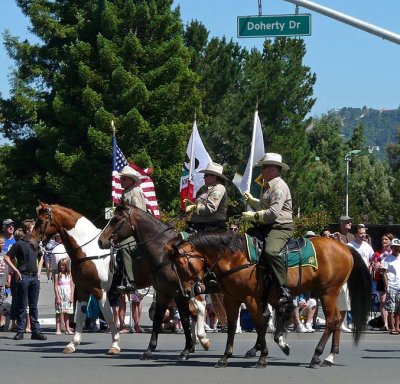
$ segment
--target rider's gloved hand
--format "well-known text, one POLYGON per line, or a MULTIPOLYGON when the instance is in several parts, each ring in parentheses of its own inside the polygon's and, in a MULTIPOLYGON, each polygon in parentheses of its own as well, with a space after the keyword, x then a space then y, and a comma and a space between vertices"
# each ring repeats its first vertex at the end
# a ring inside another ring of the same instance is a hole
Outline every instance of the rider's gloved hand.
POLYGON ((254 209, 258 209, 257 208, 259 204, 259 199, 254 198, 250 192, 244 192, 244 198, 245 202, 249 205, 254 209))
POLYGON ((191 204, 186 206, 185 211, 187 213, 193 212, 197 212, 198 214, 199 205, 195 204, 191 204))
POLYGON ((247 221, 264 222, 263 218, 264 216, 264 211, 259 211, 255 212, 249 211, 247 211, 242 213, 242 219, 247 221))

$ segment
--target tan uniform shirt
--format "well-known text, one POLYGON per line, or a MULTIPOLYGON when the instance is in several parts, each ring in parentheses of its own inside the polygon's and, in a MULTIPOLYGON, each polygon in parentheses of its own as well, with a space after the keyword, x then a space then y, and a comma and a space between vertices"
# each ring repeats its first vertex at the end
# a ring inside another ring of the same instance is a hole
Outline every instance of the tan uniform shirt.
POLYGON ((139 186, 132 186, 125 191, 123 192, 121 200, 125 202, 130 205, 134 205, 144 211, 146 211, 145 197, 142 190, 139 186))
POLYGON ((259 209, 265 211, 263 215, 263 222, 267 224, 277 223, 282 224, 292 223, 292 203, 291 194, 288 186, 284 180, 280 177, 276 177, 267 183, 266 191, 263 189, 261 193, 260 204, 259 209))
POLYGON ((228 204, 228 200, 225 186, 219 183, 209 186, 205 186, 201 187, 197 194, 196 203, 200 205, 198 212, 194 212, 191 218, 191 222, 196 223, 203 223, 221 221, 226 221, 227 215, 228 204))

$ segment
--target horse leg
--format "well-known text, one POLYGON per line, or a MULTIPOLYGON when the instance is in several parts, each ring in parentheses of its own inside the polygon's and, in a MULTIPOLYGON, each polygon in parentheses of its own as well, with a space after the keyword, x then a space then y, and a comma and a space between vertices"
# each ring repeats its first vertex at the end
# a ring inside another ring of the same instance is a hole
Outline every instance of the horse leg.
POLYGON ((121 350, 119 344, 120 340, 120 336, 117 328, 114 322, 112 311, 107 296, 107 294, 104 290, 101 300, 98 300, 100 308, 103 314, 104 318, 110 329, 112 337, 112 344, 110 348, 107 353, 112 355, 119 354, 121 350))
MULTIPOLYGON (((340 323, 340 318, 339 313, 337 309, 336 303, 337 295, 327 294, 320 298, 322 307, 325 315, 326 320, 325 329, 322 335, 320 340, 317 345, 309 367, 312 368, 317 368, 321 366, 321 362, 320 357, 323 352, 327 342, 332 333, 336 327, 339 331, 340 323)), ((330 361, 323 365, 333 365, 333 356, 331 356, 330 361)), ((332 345, 332 353, 333 351, 333 343, 332 345)))
POLYGON ((75 316, 75 331, 72 339, 70 343, 64 348, 63 353, 67 354, 71 354, 75 352, 76 346, 80 344, 83 329, 83 325, 86 318, 86 312, 88 301, 77 301, 75 316))
POLYGON ((323 367, 332 366, 334 363, 334 359, 339 352, 340 337, 341 331, 340 333, 341 316, 339 311, 337 307, 337 298, 335 298, 334 301, 335 306, 335 310, 333 310, 334 318, 330 325, 331 328, 333 333, 332 340, 331 349, 330 353, 324 360, 321 365, 323 367))
POLYGON ((218 361, 215 365, 215 368, 224 368, 227 366, 228 360, 232 355, 233 351, 233 347, 235 335, 240 303, 234 298, 230 295, 224 294, 223 299, 224 306, 227 318, 227 326, 228 326, 226 347, 223 355, 218 361))
POLYGON ((257 332, 257 339, 256 344, 254 348, 261 351, 260 357, 255 366, 257 368, 265 368, 267 365, 268 347, 267 349, 266 337, 267 323, 263 315, 262 307, 261 302, 254 298, 246 302, 246 306, 250 313, 257 332))
POLYGON ((140 359, 141 360, 150 360, 154 358, 152 352, 156 349, 158 340, 158 336, 160 331, 162 322, 167 308, 169 303, 169 297, 164 296, 161 292, 157 292, 156 299, 156 303, 154 316, 153 323, 152 332, 149 344, 145 352, 144 351, 140 359))
POLYGON ((208 351, 211 345, 211 342, 206 333, 204 327, 205 319, 205 315, 206 305, 204 300, 200 301, 193 297, 192 302, 197 312, 197 320, 193 329, 192 335, 193 337, 193 341, 196 340, 196 334, 204 350, 208 351))
POLYGON ((181 295, 178 295, 175 299, 176 304, 179 312, 180 318, 181 323, 184 331, 185 339, 185 346, 183 351, 179 354, 178 360, 189 360, 189 351, 193 349, 194 345, 194 340, 193 340, 190 328, 189 311, 188 304, 189 306, 188 300, 181 295))
POLYGON ((292 313, 292 306, 285 306, 283 309, 275 308, 275 317, 276 315, 275 325, 274 340, 278 345, 284 354, 288 356, 290 353, 290 344, 285 340, 284 336, 286 332, 286 328, 291 319, 292 313))

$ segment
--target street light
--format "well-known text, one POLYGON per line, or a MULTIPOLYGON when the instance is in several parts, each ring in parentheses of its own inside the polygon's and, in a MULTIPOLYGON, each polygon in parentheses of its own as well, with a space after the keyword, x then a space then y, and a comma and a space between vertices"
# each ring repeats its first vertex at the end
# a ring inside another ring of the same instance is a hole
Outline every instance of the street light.
POLYGON ((362 156, 365 156, 371 154, 375 151, 379 151, 380 150, 379 146, 372 146, 374 147, 369 147, 364 149, 358 150, 360 149, 349 151, 351 152, 346 153, 345 157, 346 165, 346 210, 345 215, 349 217, 349 164, 352 159, 362 156))

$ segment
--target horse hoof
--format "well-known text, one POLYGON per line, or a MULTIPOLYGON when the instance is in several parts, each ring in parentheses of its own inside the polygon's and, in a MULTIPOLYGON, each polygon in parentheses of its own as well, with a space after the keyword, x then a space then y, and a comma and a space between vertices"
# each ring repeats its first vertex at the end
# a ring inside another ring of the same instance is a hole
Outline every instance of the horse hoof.
POLYGON ((312 360, 309 366, 309 368, 314 368, 312 369, 319 368, 321 365, 321 361, 318 359, 314 360, 312 360))
POLYGON ((267 367, 267 363, 265 362, 259 363, 261 362, 257 362, 257 364, 253 367, 256 368, 265 368, 267 367))
POLYGON ((217 362, 214 367, 217 368, 226 368, 227 364, 227 361, 221 361, 221 360, 217 362))
POLYGON ((122 349, 113 347, 109 349, 107 353, 109 355, 116 355, 120 353, 121 350, 122 349))
POLYGON ((70 347, 66 347, 63 351, 64 354, 71 354, 75 352, 75 349, 70 347))
POLYGON ((187 353, 181 353, 178 357, 177 359, 180 361, 188 360, 189 358, 189 354, 187 353))
POLYGON ((153 358, 152 354, 150 353, 144 352, 140 358, 140 360, 152 360, 153 358))
POLYGON ((282 348, 283 353, 288 356, 289 356, 290 352, 290 345, 286 345, 286 346, 282 348))
POLYGON ((328 360, 324 360, 320 366, 323 367, 329 367, 333 366, 333 362, 332 362, 328 360))
POLYGON ((211 341, 208 339, 204 340, 203 339, 203 343, 202 341, 201 344, 204 350, 207 351, 209 350, 211 345, 211 341))
POLYGON ((256 357, 256 351, 254 350, 251 350, 247 351, 244 357, 245 358, 247 359, 256 357))

